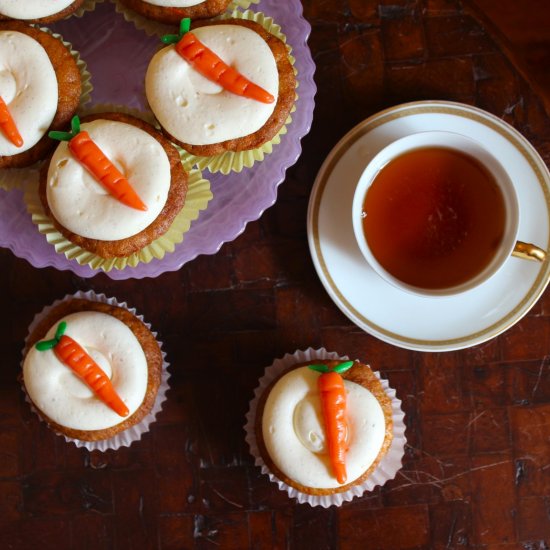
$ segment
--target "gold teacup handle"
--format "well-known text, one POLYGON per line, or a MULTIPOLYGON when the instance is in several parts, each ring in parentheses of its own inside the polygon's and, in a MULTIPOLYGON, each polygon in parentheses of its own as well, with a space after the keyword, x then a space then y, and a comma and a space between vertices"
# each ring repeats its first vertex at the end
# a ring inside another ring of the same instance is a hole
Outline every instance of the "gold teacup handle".
POLYGON ((513 251, 512 252, 512 256, 533 261, 537 261, 541 262, 545 260, 547 252, 533 244, 517 241, 513 251))

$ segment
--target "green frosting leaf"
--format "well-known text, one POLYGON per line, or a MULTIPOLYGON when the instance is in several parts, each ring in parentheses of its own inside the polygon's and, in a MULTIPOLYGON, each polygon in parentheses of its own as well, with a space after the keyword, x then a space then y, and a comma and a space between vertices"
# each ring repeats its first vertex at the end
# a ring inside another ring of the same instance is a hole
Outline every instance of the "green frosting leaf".
POLYGON ((179 30, 179 34, 169 34, 161 36, 161 41, 166 44, 174 44, 178 42, 186 33, 190 31, 191 22, 191 18, 185 18, 181 20, 179 30))
POLYGON ((341 363, 340 364, 335 367, 334 367, 333 371, 340 374, 341 373, 346 371, 353 366, 354 362, 355 361, 349 361, 341 363))
POLYGON ((169 35, 164 35, 161 37, 161 41, 166 44, 174 44, 176 43, 180 40, 180 36, 175 34, 167 34, 169 35))
POLYGON ((53 349, 58 342, 55 338, 50 340, 42 341, 36 343, 35 348, 39 351, 45 351, 51 349, 53 349))
POLYGON ((80 131, 80 120, 78 116, 79 115, 74 115, 71 121, 71 128, 73 136, 76 136, 80 131))
POLYGON ((65 321, 62 321, 58 326, 56 331, 55 338, 57 340, 59 340, 66 330, 67 324, 65 321))
POLYGON ((325 373, 329 372, 329 368, 324 364, 315 364, 311 365, 308 365, 308 368, 318 372, 325 373))
POLYGON ((71 132, 51 131, 49 133, 48 131, 48 136, 52 139, 62 141, 69 141, 73 136, 71 132))
POLYGON ((308 365, 308 368, 318 372, 324 373, 331 372, 335 372, 339 374, 347 370, 352 367, 355 361, 346 361, 348 362, 343 362, 339 364, 332 369, 329 369, 328 365, 322 364, 318 364, 308 365))
POLYGON ((185 33, 189 32, 191 24, 191 19, 189 18, 185 18, 181 20, 180 25, 180 37, 182 37, 185 33))
POLYGON ((66 321, 61 321, 58 326, 54 338, 49 340, 41 341, 36 344, 35 347, 38 351, 45 351, 53 348, 58 344, 60 339, 63 335, 66 329, 67 325, 66 321))
POLYGON ((63 141, 68 141, 77 135, 80 131, 80 122, 79 118, 76 114, 71 121, 71 132, 53 131, 49 131, 48 136, 52 139, 63 141))

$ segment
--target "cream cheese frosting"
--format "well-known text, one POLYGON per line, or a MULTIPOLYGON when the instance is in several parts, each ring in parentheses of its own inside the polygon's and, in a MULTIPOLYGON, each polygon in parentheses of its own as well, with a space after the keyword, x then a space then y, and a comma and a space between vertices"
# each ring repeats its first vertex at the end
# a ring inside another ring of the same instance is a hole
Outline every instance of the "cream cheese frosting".
MULTIPOLYGON (((300 367, 290 371, 280 378, 273 387, 265 403, 262 422, 263 439, 268 453, 276 466, 287 476, 299 484, 313 488, 337 489, 340 485, 332 473, 325 438, 319 394, 317 387, 318 373, 306 367, 300 367)), ((347 398, 348 435, 347 439, 349 447, 346 456, 347 484, 358 478, 373 464, 383 444, 385 433, 385 420, 382 408, 370 391, 358 384, 344 380, 347 398)))
POLYGON ((47 17, 55 14, 63 10, 72 4, 75 0, 0 0, 0 14, 16 19, 26 20, 47 17))
POLYGON ((146 3, 157 6, 164 7, 168 7, 183 8, 197 5, 202 3, 206 0, 144 0, 146 3))
MULTIPOLYGON (((102 430, 116 425, 125 420, 95 396, 85 383, 67 366, 58 359, 53 350, 39 351, 33 346, 26 356, 23 367, 24 384, 29 396, 38 409, 57 424, 73 429, 82 430, 102 430)), ((147 360, 138 340, 127 325, 113 316, 104 313, 89 311, 84 311, 71 314, 61 319, 67 322, 66 334, 78 342, 110 378, 114 388, 129 410, 129 415, 133 414, 141 404, 146 394, 148 374, 147 360)), ((58 322, 47 333, 43 340, 54 338, 58 322)))
MULTIPOLYGON (((173 45, 162 49, 152 58, 147 70, 145 82, 147 98, 152 110, 162 126, 179 141, 195 145, 208 145, 242 137, 254 133, 264 125, 274 110, 277 101, 267 104, 233 94, 200 74, 178 54, 173 45)), ((279 83, 276 61, 268 45, 259 34, 246 27, 228 24, 202 27, 192 30, 199 40, 212 50, 226 63, 277 98, 279 83)))
POLYGON ((46 133, 56 113, 58 101, 58 84, 54 69, 46 51, 38 42, 24 33, 9 30, 0 32, 0 95, 6 104, 24 142, 20 148, 16 146, 0 131, 0 156, 9 156, 26 151, 35 145, 46 133))
POLYGON ((156 219, 165 205, 170 187, 171 177, 169 159, 161 144, 148 133, 130 124, 102 119, 81 124, 81 130, 87 131, 92 139, 128 180, 148 209, 143 211, 126 206, 111 195, 71 153, 66 142, 60 142, 51 160, 47 177, 47 200, 54 217, 66 228, 83 237, 101 240, 117 240, 131 237, 144 229, 156 219))

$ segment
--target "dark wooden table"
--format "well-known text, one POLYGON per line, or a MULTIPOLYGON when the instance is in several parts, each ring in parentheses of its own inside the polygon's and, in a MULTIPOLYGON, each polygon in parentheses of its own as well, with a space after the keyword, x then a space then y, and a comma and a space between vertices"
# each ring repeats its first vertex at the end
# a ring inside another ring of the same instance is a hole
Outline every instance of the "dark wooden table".
POLYGON ((0 251, 2 369, 0 375, 0 548, 85 548, 241 549, 252 548, 429 549, 458 548, 543 550, 550 547, 550 292, 546 292, 529 314, 509 331, 482 345, 462 351, 432 354, 409 351, 390 346, 359 330, 339 312, 318 280, 308 253, 305 212, 314 178, 326 154, 345 132, 369 115, 400 102, 425 99, 447 99, 475 105, 500 116, 529 138, 546 162, 550 163, 550 120, 538 95, 485 25, 459 0, 304 0, 305 15, 313 27, 310 44, 317 66, 316 81, 318 90, 313 128, 303 142, 303 153, 280 188, 278 202, 240 236, 213 256, 201 256, 178 271, 154 279, 114 281, 101 274, 89 280, 51 269, 37 270, 5 249, 0 251), (408 443, 403 468, 395 480, 340 508, 324 509, 295 504, 253 466, 243 435, 244 416, 259 376, 272 359, 308 346, 321 347, 368 360, 397 389, 406 413, 408 443), (105 453, 81 451, 56 436, 29 411, 17 381, 22 343, 33 314, 55 299, 79 289, 92 289, 127 301, 146 316, 164 341, 172 372, 170 397, 152 430, 130 448, 105 453))

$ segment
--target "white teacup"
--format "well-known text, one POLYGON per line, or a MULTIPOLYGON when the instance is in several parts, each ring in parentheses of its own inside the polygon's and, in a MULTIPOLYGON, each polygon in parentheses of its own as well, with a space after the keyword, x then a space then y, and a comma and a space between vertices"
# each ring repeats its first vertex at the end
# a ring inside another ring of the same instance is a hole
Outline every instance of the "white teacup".
POLYGON ((512 254, 527 259, 543 260, 546 252, 535 246, 517 241, 519 222, 519 211, 518 202, 514 186, 506 171, 497 159, 479 143, 473 139, 456 133, 437 131, 426 131, 401 138, 382 149, 369 163, 363 172, 355 189, 352 207, 352 219, 355 238, 362 253, 370 265, 383 279, 401 289, 426 296, 449 296, 469 290, 481 284, 496 274, 512 254), (443 148, 453 150, 473 158, 490 173, 502 193, 505 211, 503 237, 493 257, 483 269, 461 284, 443 288, 426 288, 409 284, 395 277, 382 266, 371 250, 364 232, 363 221, 363 206, 367 192, 381 169, 391 161, 413 150, 430 147, 443 148))

